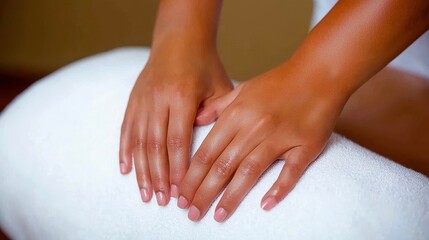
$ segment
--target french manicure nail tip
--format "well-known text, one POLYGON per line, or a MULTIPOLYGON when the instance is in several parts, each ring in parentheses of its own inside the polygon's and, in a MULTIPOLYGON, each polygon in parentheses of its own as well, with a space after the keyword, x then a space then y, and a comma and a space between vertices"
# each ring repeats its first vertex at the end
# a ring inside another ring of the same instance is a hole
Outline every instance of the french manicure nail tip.
POLYGON ((268 211, 269 210, 273 208, 273 207, 277 205, 277 202, 275 198, 271 196, 272 197, 269 197, 263 201, 262 206, 263 209, 268 211))
POLYGON ((123 175, 126 171, 126 164, 124 163, 120 163, 120 171, 123 175))
POLYGON ((170 195, 175 198, 178 198, 179 191, 177 186, 174 184, 172 184, 170 190, 170 195))
POLYGON ((142 188, 141 190, 140 188, 141 197, 143 201, 143 202, 147 202, 150 201, 150 197, 149 193, 146 188, 142 188))
POLYGON ((227 217, 228 213, 227 212, 224 208, 221 208, 217 209, 214 216, 215 220, 219 222, 223 222, 227 217))
POLYGON ((167 204, 167 200, 165 194, 161 192, 157 192, 156 195, 157 200, 158 204, 158 205, 163 206, 165 206, 167 204))
POLYGON ((187 199, 185 197, 181 196, 180 196, 178 200, 177 204, 179 208, 184 209, 187 207, 188 203, 187 199))
POLYGON ((188 216, 189 219, 193 221, 198 221, 200 217, 200 213, 199 209, 192 205, 189 209, 188 216))

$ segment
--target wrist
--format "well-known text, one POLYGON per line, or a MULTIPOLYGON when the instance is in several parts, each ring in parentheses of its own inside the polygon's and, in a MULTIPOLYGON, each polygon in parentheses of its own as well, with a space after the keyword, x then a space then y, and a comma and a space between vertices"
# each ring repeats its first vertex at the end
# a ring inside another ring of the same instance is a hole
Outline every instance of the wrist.
POLYGON ((148 64, 154 64, 168 66, 172 67, 176 66, 179 68, 191 68, 198 69, 220 59, 216 49, 209 47, 205 46, 193 45, 186 44, 186 42, 176 41, 172 38, 166 39, 158 42, 152 46, 151 53, 149 59, 148 64))
POLYGON ((288 89, 294 91, 299 92, 302 98, 313 99, 318 104, 326 104, 331 106, 335 106, 339 109, 342 108, 354 91, 352 87, 348 85, 351 82, 344 79, 347 77, 341 78, 341 74, 340 74, 312 61, 308 63, 299 61, 296 59, 292 58, 274 69, 273 75, 274 74, 282 77, 278 78, 283 89, 288 89))
POLYGON ((176 30, 171 32, 165 32, 156 36, 154 36, 151 48, 153 54, 164 52, 169 52, 170 55, 173 54, 180 56, 198 57, 202 58, 206 56, 210 56, 214 55, 217 56, 217 52, 216 43, 214 40, 208 40, 200 39, 192 34, 181 32, 176 30))
POLYGON ((349 98, 365 81, 362 73, 345 63, 340 63, 335 59, 330 59, 329 56, 325 56, 316 52, 312 49, 302 49, 302 46, 288 61, 280 66, 283 71, 294 75, 298 82, 310 90, 316 93, 326 95, 327 98, 331 98, 336 101, 344 102, 345 103, 349 98))
POLYGON ((193 0, 183 0, 179 1, 169 0, 160 1, 160 2, 152 40, 152 48, 156 49, 160 46, 162 47, 165 42, 174 42, 175 47, 184 47, 188 49, 195 49, 195 51, 208 52, 216 49, 217 30, 221 5, 222 1, 218 0, 201 0, 197 1, 193 0))

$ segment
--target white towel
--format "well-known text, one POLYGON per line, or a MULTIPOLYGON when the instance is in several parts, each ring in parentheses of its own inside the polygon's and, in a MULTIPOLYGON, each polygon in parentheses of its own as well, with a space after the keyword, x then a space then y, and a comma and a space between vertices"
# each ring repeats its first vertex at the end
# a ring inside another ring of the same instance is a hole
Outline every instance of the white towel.
MULTIPOLYGON (((332 136, 325 151, 309 169, 289 196, 270 212, 265 212, 259 207, 260 199, 278 176, 283 162, 277 163, 266 173, 229 220, 221 224, 213 220, 213 207, 198 224, 187 220, 187 212, 176 207, 176 200, 172 200, 167 207, 159 207, 154 200, 147 204, 142 203, 135 178, 134 172, 128 176, 119 175, 118 152, 120 127, 130 91, 149 54, 148 49, 136 48, 123 48, 82 60, 68 66, 41 80, 16 99, 0 116, 0 223, 2 228, 15 239, 230 239, 429 239, 429 178, 375 154, 336 134, 332 136)), ((194 152, 208 132, 211 126, 195 129, 194 152)))

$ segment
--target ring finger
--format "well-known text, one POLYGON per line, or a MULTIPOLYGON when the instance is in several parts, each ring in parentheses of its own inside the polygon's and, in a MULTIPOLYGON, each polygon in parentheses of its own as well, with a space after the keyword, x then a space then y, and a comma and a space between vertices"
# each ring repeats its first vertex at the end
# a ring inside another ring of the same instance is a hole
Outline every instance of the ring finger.
POLYGON ((216 208, 214 217, 217 222, 222 222, 232 215, 240 203, 257 181, 262 174, 277 158, 282 153, 286 150, 274 146, 279 145, 272 141, 265 141, 260 144, 251 152, 246 157, 241 163, 224 193, 216 208))
POLYGON ((197 221, 205 214, 212 203, 222 190, 225 185, 231 178, 243 159, 263 140, 264 136, 263 134, 250 133, 246 131, 242 131, 237 134, 229 145, 214 163, 212 167, 195 194, 189 212, 188 216, 190 220, 197 221))
POLYGON ((147 120, 146 116, 142 116, 142 120, 137 122, 134 128, 136 133, 134 140, 133 156, 136 173, 136 176, 141 195, 141 197, 144 202, 148 202, 151 200, 153 191, 152 188, 150 173, 148 164, 147 160, 146 149, 146 138, 147 120))

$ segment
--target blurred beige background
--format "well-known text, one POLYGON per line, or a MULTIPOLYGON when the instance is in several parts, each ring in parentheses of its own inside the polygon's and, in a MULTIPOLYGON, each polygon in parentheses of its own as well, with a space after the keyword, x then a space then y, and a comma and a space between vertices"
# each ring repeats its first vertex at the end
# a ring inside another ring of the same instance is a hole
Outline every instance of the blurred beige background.
MULTIPOLYGON (((63 1, 47 0, 0 0, 0 74, 12 76, 17 79, 22 78, 34 78, 45 75, 66 64, 88 55, 122 46, 150 46, 152 32, 158 1, 152 0, 67 0, 63 1)), ((218 40, 220 54, 231 77, 238 80, 243 80, 267 70, 288 58, 307 34, 312 8, 310 0, 272 0, 268 1, 252 0, 235 0, 233 1, 224 1, 218 40)))

